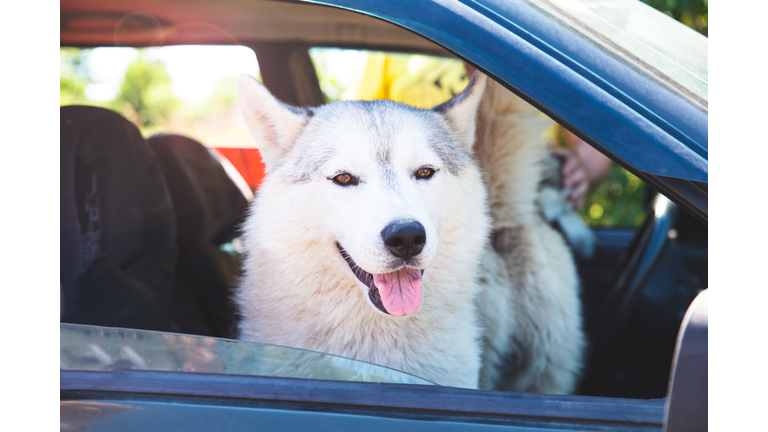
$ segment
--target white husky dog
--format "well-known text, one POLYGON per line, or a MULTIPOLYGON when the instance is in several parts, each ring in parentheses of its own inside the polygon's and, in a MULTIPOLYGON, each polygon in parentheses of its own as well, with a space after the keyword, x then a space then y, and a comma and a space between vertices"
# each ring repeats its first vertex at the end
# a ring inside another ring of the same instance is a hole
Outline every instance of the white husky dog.
MULTIPOLYGON (((490 250, 491 223, 485 182, 473 155, 476 118, 487 78, 477 72, 462 93, 432 110, 422 110, 389 101, 339 102, 316 108, 300 109, 283 105, 252 77, 242 76, 238 83, 242 110, 262 154, 267 173, 251 209, 242 238, 246 256, 236 298, 242 318, 238 331, 241 339, 319 351, 367 361, 410 373, 444 385, 478 389, 483 361, 496 372, 483 372, 483 388, 527 389, 488 381, 509 381, 501 356, 511 356, 521 363, 512 333, 527 320, 498 316, 531 312, 515 304, 510 285, 489 287, 489 283, 510 283, 503 252, 490 250), (492 259, 485 267, 498 274, 482 278, 480 260, 492 259), (504 335, 489 335, 483 324, 497 326, 504 335), (495 300, 499 299, 487 315, 477 308, 495 300), (483 356, 484 347, 495 354, 483 356)), ((577 366, 569 383, 555 388, 525 383, 531 390, 566 392, 572 389, 577 366)), ((541 382, 538 364, 522 372, 541 382)), ((558 350, 544 342, 533 348, 546 357, 549 350, 558 350)), ((558 316, 537 316, 533 319, 564 321, 558 316)), ((526 333, 523 341, 537 342, 526 333)))

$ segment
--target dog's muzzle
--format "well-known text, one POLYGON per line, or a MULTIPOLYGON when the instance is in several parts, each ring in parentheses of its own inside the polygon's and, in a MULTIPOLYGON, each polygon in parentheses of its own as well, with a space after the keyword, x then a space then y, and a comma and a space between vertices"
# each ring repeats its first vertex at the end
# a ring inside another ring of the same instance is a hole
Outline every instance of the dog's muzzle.
POLYGON ((404 267, 392 272, 384 274, 370 274, 357 265, 346 250, 337 242, 337 247, 354 274, 368 289, 368 295, 371 302, 378 310, 386 314, 398 317, 413 314, 420 308, 422 300, 422 277, 424 270, 404 267))

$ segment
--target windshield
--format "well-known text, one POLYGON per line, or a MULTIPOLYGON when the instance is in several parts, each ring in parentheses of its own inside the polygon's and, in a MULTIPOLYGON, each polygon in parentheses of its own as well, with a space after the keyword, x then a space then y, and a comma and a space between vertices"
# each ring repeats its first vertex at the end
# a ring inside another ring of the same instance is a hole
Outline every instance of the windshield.
POLYGON ((706 107, 708 99, 708 42, 706 37, 691 29, 680 24, 670 17, 637 0, 526 0, 531 4, 564 23, 572 31, 579 32, 588 39, 645 72, 656 77, 706 107))
POLYGON ((67 324, 60 324, 60 370, 90 370, 99 371, 132 370, 174 371, 242 375, 255 375, 294 378, 432 385, 429 381, 385 367, 328 354, 292 348, 241 341, 137 330, 67 324))

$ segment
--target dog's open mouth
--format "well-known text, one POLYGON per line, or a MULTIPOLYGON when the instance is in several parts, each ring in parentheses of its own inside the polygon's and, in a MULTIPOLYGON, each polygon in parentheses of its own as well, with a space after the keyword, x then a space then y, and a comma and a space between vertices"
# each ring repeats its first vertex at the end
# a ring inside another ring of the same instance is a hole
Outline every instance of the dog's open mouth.
POLYGON ((341 245, 337 243, 338 248, 342 256, 348 264, 355 275, 369 290, 369 298, 374 306, 382 312, 398 317, 413 314, 419 309, 422 299, 422 278, 423 270, 404 267, 392 272, 383 274, 372 274, 365 271, 357 265, 351 257, 341 245))

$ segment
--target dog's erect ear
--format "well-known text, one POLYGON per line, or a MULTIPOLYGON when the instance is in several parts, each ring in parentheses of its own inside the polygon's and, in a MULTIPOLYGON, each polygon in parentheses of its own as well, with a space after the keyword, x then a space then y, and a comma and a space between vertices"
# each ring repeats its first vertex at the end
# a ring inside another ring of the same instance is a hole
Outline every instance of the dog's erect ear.
POLYGON ((485 88, 487 77, 479 71, 475 71, 470 80, 469 84, 462 92, 446 102, 431 109, 441 114, 446 118, 454 131, 458 136, 466 151, 471 152, 475 139, 475 127, 477 111, 485 88))
POLYGON ((291 147, 305 126, 309 117, 307 111, 286 105, 274 97, 266 88, 249 75, 242 75, 238 80, 238 89, 241 108, 246 121, 256 141, 268 172, 291 147))

